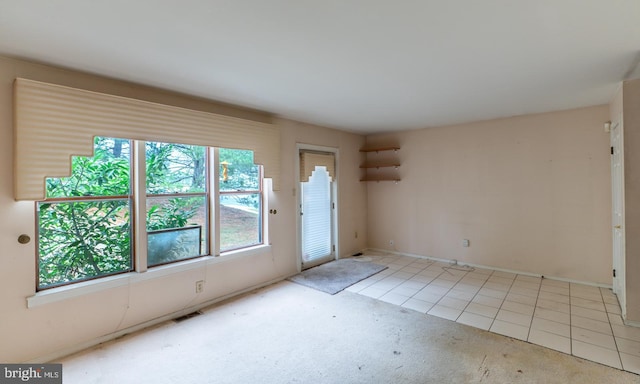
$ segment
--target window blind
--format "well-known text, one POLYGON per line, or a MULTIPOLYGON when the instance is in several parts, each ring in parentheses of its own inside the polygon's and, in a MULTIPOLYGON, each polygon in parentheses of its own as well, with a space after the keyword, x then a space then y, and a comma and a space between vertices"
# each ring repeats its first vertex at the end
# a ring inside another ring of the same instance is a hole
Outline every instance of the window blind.
POLYGON ((64 177, 70 175, 72 156, 92 156, 94 136, 105 136, 138 140, 166 142, 254 150, 254 163, 263 165, 265 177, 272 178, 273 189, 278 190, 280 171, 280 129, 275 125, 122 97, 18 78, 14 81, 14 196, 16 200, 42 200, 45 196, 45 179, 49 177, 64 177))
POLYGON ((332 232, 331 179, 324 166, 320 166, 319 168, 315 169, 308 181, 302 183, 302 252, 303 262, 309 262, 332 254, 332 232))
POLYGON ((335 156, 331 153, 323 153, 302 151, 300 154, 300 182, 308 182, 310 177, 317 166, 325 167, 331 180, 335 180, 335 156))

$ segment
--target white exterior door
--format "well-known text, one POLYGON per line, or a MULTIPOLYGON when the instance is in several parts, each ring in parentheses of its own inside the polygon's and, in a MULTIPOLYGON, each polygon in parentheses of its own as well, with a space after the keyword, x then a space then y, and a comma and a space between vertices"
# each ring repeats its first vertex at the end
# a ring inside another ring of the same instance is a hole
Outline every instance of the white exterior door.
POLYGON ((617 296, 622 309, 623 318, 626 318, 625 274, 625 241, 624 218, 624 172, 623 131, 622 120, 612 125, 610 133, 611 150, 612 200, 612 219, 613 253, 613 291, 617 296))

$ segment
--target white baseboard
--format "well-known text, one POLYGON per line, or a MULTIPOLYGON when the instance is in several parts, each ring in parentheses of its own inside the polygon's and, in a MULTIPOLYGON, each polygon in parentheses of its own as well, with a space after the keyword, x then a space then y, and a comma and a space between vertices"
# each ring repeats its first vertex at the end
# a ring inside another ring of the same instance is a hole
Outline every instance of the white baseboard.
POLYGON ((627 319, 623 320, 625 325, 635 327, 640 327, 640 321, 634 321, 626 320, 627 319))
MULTIPOLYGON (((612 284, 604 284, 558 277, 538 274, 528 272, 509 269, 501 268, 479 264, 469 263, 465 263, 458 261, 458 265, 489 269, 504 272, 517 274, 536 277, 541 277, 547 279, 592 286, 603 288, 612 289, 612 284)), ((446 259, 414 254, 375 248, 369 248, 365 249, 378 252, 384 252, 397 255, 419 258, 448 263, 453 263, 454 259, 446 259)))

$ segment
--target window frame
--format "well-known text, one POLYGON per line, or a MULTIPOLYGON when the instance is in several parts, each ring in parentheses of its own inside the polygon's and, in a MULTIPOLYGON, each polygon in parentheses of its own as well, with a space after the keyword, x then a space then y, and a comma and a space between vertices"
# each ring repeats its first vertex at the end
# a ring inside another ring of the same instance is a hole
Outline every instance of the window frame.
MULTIPOLYGON (((139 273, 185 262, 190 263, 203 258, 229 256, 238 252, 266 245, 266 198, 264 188, 265 182, 264 165, 255 164, 258 168, 258 189, 227 191, 220 191, 219 184, 220 174, 218 152, 219 146, 205 146, 205 192, 157 194, 146 194, 146 154, 144 150, 147 140, 126 139, 130 145, 129 168, 129 195, 60 197, 47 198, 34 201, 36 241, 35 245, 36 292, 43 292, 56 288, 74 285, 90 281, 103 279, 134 272, 139 273), (103 200, 125 200, 129 203, 130 264, 127 270, 40 287, 40 249, 39 245, 40 227, 39 205, 43 203, 58 203, 103 200), (199 255, 149 266, 147 256, 146 206, 148 197, 189 197, 204 196, 206 209, 205 219, 207 224, 207 230, 203 229, 206 239, 206 247, 199 255), (220 196, 224 194, 257 194, 259 199, 258 242, 249 245, 220 250, 220 196)), ((168 144, 185 144, 172 142, 168 144)))
MULTIPOLYGON (((135 149, 135 140, 131 139, 123 139, 129 141, 129 186, 127 195, 100 195, 55 197, 47 198, 45 189, 45 200, 34 201, 35 221, 35 260, 36 292, 70 285, 117 275, 129 273, 136 270, 135 244, 136 242, 134 225, 136 218, 135 211, 134 185, 135 179, 134 165, 135 149), (58 283, 51 284, 46 286, 41 286, 40 271, 41 258, 40 255, 40 235, 41 231, 40 220, 40 205, 48 203, 53 204, 86 202, 99 201, 122 201, 125 200, 128 202, 129 210, 129 231, 130 241, 129 268, 125 270, 58 283)), ((124 138, 104 137, 110 139, 122 139, 124 138)), ((95 151, 91 156, 95 156, 95 151)))
MULTIPOLYGON (((220 190, 218 182, 217 194, 216 198, 217 200, 216 205, 219 213, 220 209, 220 197, 223 195, 244 195, 257 194, 259 201, 259 207, 258 211, 259 215, 258 225, 259 225, 258 231, 259 241, 253 244, 232 248, 222 250, 221 245, 219 245, 219 252, 221 256, 227 253, 258 246, 265 244, 264 233, 264 222, 265 218, 264 211, 265 202, 264 193, 264 179, 263 166, 255 164, 258 168, 258 190, 244 190, 224 191, 220 190)), ((222 227, 221 219, 218 219, 218 228, 222 227)), ((217 173, 215 178, 219 179, 219 173, 217 173)), ((215 169, 219 169, 219 163, 215 169)), ((220 239, 219 231, 218 233, 218 239, 220 239)))
MULTIPOLYGON (((211 189, 212 191, 211 164, 210 160, 212 147, 208 146, 194 145, 190 145, 204 148, 204 167, 205 186, 203 192, 192 192, 166 193, 160 194, 148 193, 146 183, 146 144, 152 141, 136 141, 140 144, 138 156, 143 160, 145 174, 144 177, 144 183, 141 182, 142 178, 138 180, 141 186, 144 186, 144 191, 141 191, 138 204, 143 207, 145 214, 140 227, 145 229, 144 241, 148 244, 148 232, 146 218, 148 199, 161 197, 170 198, 175 198, 204 197, 205 219, 206 227, 201 230, 205 237, 206 245, 205 249, 201 249, 201 254, 170 261, 150 265, 148 257, 148 247, 145 245, 145 270, 196 258, 208 256, 213 254, 212 250, 211 219, 212 216, 211 211, 217 209, 212 204, 211 189), (140 152, 141 148, 145 148, 144 152, 140 152)), ((181 143, 172 143, 153 141, 156 143, 186 145, 181 143)), ((137 241, 142 241, 142 237, 137 237, 137 241)))

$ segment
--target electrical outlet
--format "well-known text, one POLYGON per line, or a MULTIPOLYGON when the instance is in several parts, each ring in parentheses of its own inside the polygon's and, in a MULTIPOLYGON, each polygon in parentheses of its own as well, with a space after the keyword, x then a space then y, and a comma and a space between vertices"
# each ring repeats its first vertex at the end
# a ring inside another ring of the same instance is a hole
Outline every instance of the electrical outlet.
POLYGON ((462 246, 465 247, 469 247, 470 245, 470 241, 467 239, 463 239, 462 242, 462 246))
POLYGON ((196 281, 195 286, 196 293, 202 293, 204 289, 204 281, 202 280, 198 280, 200 281, 196 281))

